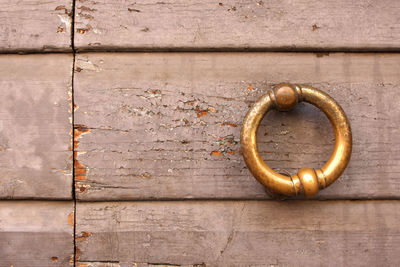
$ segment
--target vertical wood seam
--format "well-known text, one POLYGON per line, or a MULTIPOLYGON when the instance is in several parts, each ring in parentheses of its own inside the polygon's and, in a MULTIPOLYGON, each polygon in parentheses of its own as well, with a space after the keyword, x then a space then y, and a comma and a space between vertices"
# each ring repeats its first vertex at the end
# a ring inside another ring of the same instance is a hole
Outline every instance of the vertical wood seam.
POLYGON ((71 26, 71 47, 73 56, 73 60, 71 78, 71 104, 72 130, 71 128, 72 136, 72 175, 72 187, 73 209, 74 214, 73 231, 73 266, 76 266, 77 257, 76 236, 76 206, 75 183, 75 138, 74 115, 75 111, 74 92, 74 81, 75 65, 75 61, 76 53, 74 43, 75 21, 75 4, 76 4, 75 0, 72 0, 72 16, 71 21, 72 19, 71 26))

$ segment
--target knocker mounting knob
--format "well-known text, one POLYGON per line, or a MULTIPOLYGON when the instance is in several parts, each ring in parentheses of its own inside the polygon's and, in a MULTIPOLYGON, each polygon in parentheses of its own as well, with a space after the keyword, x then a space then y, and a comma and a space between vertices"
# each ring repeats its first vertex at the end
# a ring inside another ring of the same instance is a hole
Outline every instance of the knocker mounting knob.
POLYGON ((265 94, 257 100, 250 109, 245 117, 241 133, 241 145, 244 159, 248 168, 255 178, 269 190, 273 194, 289 196, 304 194, 307 198, 316 195, 318 191, 330 185, 342 174, 350 159, 352 148, 352 135, 349 122, 343 110, 336 101, 324 92, 310 86, 289 84, 285 83, 277 86, 265 94), (323 111, 331 122, 335 135, 335 144, 333 152, 329 160, 322 168, 318 169, 304 168, 300 169, 296 175, 288 176, 278 173, 273 170, 262 160, 257 147, 257 140, 256 136, 258 127, 263 117, 269 110, 274 109, 281 111, 287 111, 292 109, 301 101, 307 102, 317 107, 323 111))
POLYGON ((292 109, 296 106, 299 101, 299 94, 301 94, 301 91, 297 93, 296 87, 291 85, 292 84, 281 84, 281 85, 274 88, 273 90, 269 91, 270 92, 270 96, 274 103, 274 106, 277 110, 282 111, 288 111, 292 109))

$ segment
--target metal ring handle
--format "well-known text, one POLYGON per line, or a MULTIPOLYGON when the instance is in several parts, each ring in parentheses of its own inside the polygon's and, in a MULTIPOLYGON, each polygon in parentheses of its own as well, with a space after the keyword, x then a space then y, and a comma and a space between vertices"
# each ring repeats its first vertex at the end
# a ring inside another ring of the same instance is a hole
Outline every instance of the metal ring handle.
POLYGON ((280 84, 257 100, 250 109, 245 117, 241 132, 241 146, 244 159, 248 168, 254 177, 262 184, 275 194, 289 196, 304 194, 307 198, 316 195, 318 191, 332 184, 344 171, 350 159, 352 148, 352 135, 349 122, 343 110, 336 101, 324 92, 310 86, 289 84, 280 84), (303 168, 299 170, 297 174, 290 177, 280 174, 271 169, 262 159, 258 151, 256 134, 259 125, 263 117, 269 110, 274 109, 281 111, 288 111, 295 107, 297 103, 302 101, 307 102, 321 109, 326 115, 330 121, 333 127, 335 135, 335 143, 333 152, 327 163, 320 169, 303 168))

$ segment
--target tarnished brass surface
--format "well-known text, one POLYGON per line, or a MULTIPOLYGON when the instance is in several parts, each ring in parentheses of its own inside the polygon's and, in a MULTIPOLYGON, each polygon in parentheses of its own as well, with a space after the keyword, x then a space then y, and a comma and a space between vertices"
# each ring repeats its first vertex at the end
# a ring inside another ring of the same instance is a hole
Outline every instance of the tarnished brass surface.
POLYGON ((336 101, 323 91, 306 85, 284 84, 280 84, 257 100, 250 109, 245 117, 241 133, 241 145, 244 159, 248 168, 255 178, 262 184, 274 195, 283 195, 290 196, 304 194, 307 198, 316 195, 318 191, 330 185, 342 174, 350 159, 352 148, 352 135, 349 122, 343 110, 336 101), (317 107, 323 111, 331 122, 335 135, 335 144, 333 152, 327 163, 320 169, 301 168, 297 174, 290 177, 276 172, 269 167, 262 159, 258 151, 256 134, 259 125, 263 117, 269 110, 274 109, 281 111, 288 111, 295 107, 297 103, 302 101, 307 102, 317 107))

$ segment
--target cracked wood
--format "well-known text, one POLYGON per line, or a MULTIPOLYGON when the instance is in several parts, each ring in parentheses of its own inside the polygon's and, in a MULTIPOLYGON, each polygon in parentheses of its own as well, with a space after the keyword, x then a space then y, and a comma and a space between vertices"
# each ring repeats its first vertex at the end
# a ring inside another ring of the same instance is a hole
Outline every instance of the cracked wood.
POLYGON ((367 1, 363 0, 349 1, 344 0, 272 1, 232 1, 196 1, 192 0, 164 1, 124 1, 89 0, 91 1, 76 1, 75 36, 75 47, 79 50, 134 50, 183 49, 189 50, 250 49, 289 50, 365 50, 399 50, 400 27, 399 18, 400 2, 395 0, 367 1))
POLYGON ((72 6, 72 0, 22 0, 16 1, 4 0, 0 0, 0 23, 1 27, 0 36, 0 52, 5 52, 58 51, 72 51, 71 46, 72 6))
MULTIPOLYGON (((77 198, 83 200, 174 199, 268 199, 263 187, 250 175, 239 152, 240 127, 244 116, 252 103, 274 85, 281 82, 305 83, 324 90, 339 102, 347 114, 351 124, 354 138, 353 154, 349 165, 343 175, 331 186, 320 193, 318 198, 339 199, 378 198, 399 198, 400 186, 399 178, 400 166, 399 152, 400 97, 398 93, 400 89, 400 56, 396 54, 345 54, 337 53, 325 55, 309 53, 155 53, 90 53, 78 55, 76 59, 75 87, 75 124, 88 133, 79 137, 79 145, 76 150, 79 167, 84 166, 77 174, 77 198)), ((258 142, 260 153, 270 166, 283 173, 292 173, 303 167, 320 168, 329 157, 333 147, 334 137, 330 124, 322 112, 307 104, 302 104, 293 111, 288 113, 271 112, 263 119, 258 134, 258 142)))
POLYGON ((0 201, 0 266, 30 267, 63 266, 70 266, 73 262, 74 245, 73 226, 73 202, 21 201, 0 201))
POLYGON ((0 110, 0 199, 71 199, 72 184, 71 109, 71 79, 73 59, 72 55, 52 54, 54 55, 0 55, 0 97, 1 101, 0 110))
POLYGON ((400 262, 399 253, 400 231, 398 224, 400 217, 400 201, 289 201, 285 202, 263 201, 191 201, 179 202, 175 201, 145 202, 103 202, 99 203, 77 202, 77 234, 91 232, 87 240, 77 240, 77 247, 81 251, 77 263, 97 262, 110 263, 110 265, 87 265, 91 266, 131 266, 140 263, 156 263, 175 266, 329 266, 333 261, 335 266, 362 266, 366 264, 373 266, 398 266, 400 262))

